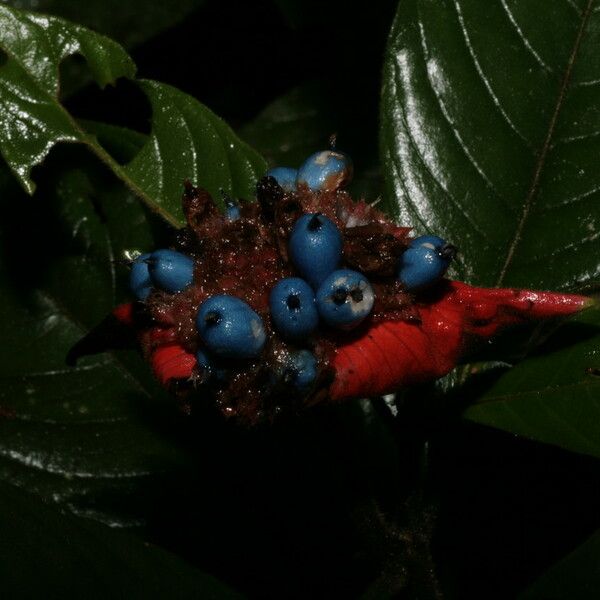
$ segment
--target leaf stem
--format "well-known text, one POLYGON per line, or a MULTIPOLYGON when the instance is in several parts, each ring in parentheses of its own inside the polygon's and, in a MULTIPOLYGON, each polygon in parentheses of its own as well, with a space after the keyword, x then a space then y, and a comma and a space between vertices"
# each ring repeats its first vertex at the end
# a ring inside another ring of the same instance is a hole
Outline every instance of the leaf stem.
POLYGON ((163 219, 170 225, 175 228, 180 228, 182 224, 179 220, 161 206, 154 200, 134 181, 117 161, 101 146, 96 137, 83 131, 76 122, 75 125, 82 134, 81 141, 130 189, 132 193, 139 197, 149 208, 163 219))

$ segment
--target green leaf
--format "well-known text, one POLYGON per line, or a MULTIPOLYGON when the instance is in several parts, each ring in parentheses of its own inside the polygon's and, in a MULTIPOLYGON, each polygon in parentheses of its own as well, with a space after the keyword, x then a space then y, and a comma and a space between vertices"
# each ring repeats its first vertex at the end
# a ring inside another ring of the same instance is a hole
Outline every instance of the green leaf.
POLYGON ((594 309, 582 314, 559 329, 536 353, 503 374, 479 397, 478 403, 467 409, 465 416, 471 420, 540 441, 557 445, 573 451, 600 457, 600 357, 598 350, 600 323, 600 310, 594 309))
POLYGON ((483 6, 478 0, 407 0, 400 2, 386 51, 381 118, 381 149, 385 165, 386 203, 402 222, 423 231, 436 232, 456 243, 461 249, 460 275, 474 283, 540 288, 593 287, 600 282, 600 214, 596 208, 600 195, 600 171, 596 166, 600 142, 600 56, 597 51, 600 14, 593 1, 561 2, 507 0, 483 6))
POLYGON ((121 77, 134 77, 135 65, 123 49, 113 41, 79 26, 57 18, 25 13, 0 4, 0 49, 6 53, 7 59, 0 69, 0 111, 4 117, 0 120, 0 151, 27 191, 32 193, 35 187, 30 177, 31 169, 42 162, 55 143, 82 141, 82 132, 59 102, 59 65, 63 59, 74 54, 81 54, 86 60, 95 80, 103 87, 121 77))
POLYGON ((295 88, 275 100, 263 109, 259 115, 240 130, 241 137, 249 142, 268 159, 272 166, 282 165, 297 167, 311 154, 326 144, 330 135, 339 127, 339 115, 330 101, 332 91, 322 81, 312 81, 295 88))
POLYGON ((154 248, 152 224, 137 201, 95 161, 73 148, 66 147, 56 154, 48 171, 52 176, 32 199, 25 197, 5 168, 0 170, 0 186, 5 213, 12 216, 0 223, 0 317, 5 325, 0 353, 0 479, 24 487, 46 498, 111 524, 136 525, 151 511, 152 488, 159 489, 166 475, 187 468, 187 458, 168 431, 173 409, 137 353, 120 352, 118 357, 107 354, 82 359, 74 369, 64 363, 69 348, 121 302, 127 300, 127 269, 117 263, 125 249, 149 249, 154 248), (26 222, 28 227, 14 226, 26 222))
POLYGON ((125 2, 118 0, 88 0, 84 3, 67 0, 8 0, 6 4, 24 10, 33 10, 54 15, 74 21, 117 40, 126 47, 130 48, 173 26, 194 10, 204 4, 206 0, 179 0, 174 3, 166 3, 159 0, 129 0, 125 2))
POLYGON ((237 197, 253 198, 256 180, 266 169, 263 159, 247 145, 239 140, 228 126, 208 109, 191 97, 167 85, 150 81, 140 81, 139 85, 147 95, 153 108, 152 133, 147 143, 131 163, 124 167, 60 105, 58 71, 61 60, 72 54, 80 53, 85 57, 96 80, 102 85, 113 82, 119 77, 134 77, 135 65, 119 44, 83 28, 60 19, 30 14, 0 5, 0 50, 7 52, 8 60, 0 69, 0 109, 6 117, 0 121, 0 152, 27 191, 32 194, 35 188, 30 176, 32 167, 42 162, 54 145, 60 142, 79 142, 84 144, 98 157, 145 203, 172 225, 179 226, 184 222, 179 203, 185 178, 206 188, 218 199, 220 188, 237 197))
POLYGON ((600 583, 600 565, 598 559, 600 555, 600 531, 597 531, 583 544, 562 560, 555 565, 519 597, 520 600, 563 600, 567 598, 571 600, 587 600, 596 596, 600 583))
POLYGON ((88 521, 61 514, 32 496, 12 486, 0 482, 0 526, 3 532, 0 544, 0 572, 3 593, 6 597, 21 598, 43 597, 48 598, 80 597, 91 598, 123 597, 134 598, 235 598, 239 596, 209 575, 193 568, 173 555, 128 535, 88 521))
POLYGON ((153 81, 140 81, 140 86, 147 95, 153 107, 152 132, 149 140, 132 162, 123 169, 124 174, 148 197, 165 211, 173 215, 181 214, 180 199, 185 179, 208 190, 216 200, 220 200, 220 189, 235 197, 254 199, 256 180, 266 172, 266 163, 258 154, 236 136, 227 124, 208 109, 190 96, 168 85, 153 81))

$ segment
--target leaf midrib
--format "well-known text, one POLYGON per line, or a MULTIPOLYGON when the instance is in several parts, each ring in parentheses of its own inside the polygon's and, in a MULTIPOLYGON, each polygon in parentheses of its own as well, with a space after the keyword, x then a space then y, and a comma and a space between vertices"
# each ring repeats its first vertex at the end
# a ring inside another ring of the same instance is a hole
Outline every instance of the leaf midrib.
POLYGON ((567 64, 555 106, 542 147, 535 165, 533 177, 523 204, 521 215, 511 242, 508 248, 507 255, 496 282, 496 286, 502 285, 514 257, 517 248, 521 240, 523 230, 538 191, 541 177, 559 116, 562 107, 570 84, 572 72, 592 12, 595 0, 588 0, 586 7, 582 13, 580 26, 567 64))

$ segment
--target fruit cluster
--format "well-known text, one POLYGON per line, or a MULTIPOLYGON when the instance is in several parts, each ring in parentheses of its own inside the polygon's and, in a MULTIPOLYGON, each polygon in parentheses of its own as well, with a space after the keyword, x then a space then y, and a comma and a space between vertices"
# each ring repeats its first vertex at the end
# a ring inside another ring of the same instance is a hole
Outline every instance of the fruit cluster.
MULTIPOLYGON (((456 366, 472 343, 490 338, 504 327, 529 320, 563 317, 588 307, 592 301, 584 296, 527 290, 478 288, 443 277, 457 250, 437 236, 408 237, 410 229, 397 226, 366 201, 355 202, 343 188, 353 174, 350 159, 332 150, 313 154, 298 170, 286 168, 273 169, 257 183, 256 202, 225 201, 225 211, 220 210, 206 191, 187 184, 182 202, 187 226, 178 232, 175 247, 140 255, 131 262, 130 287, 138 301, 115 308, 106 325, 117 323, 126 341, 131 331, 159 381, 176 393, 188 411, 198 402, 213 401, 224 414, 251 424, 322 401, 332 402, 393 392, 402 386, 440 378, 456 366)), ((117 347, 117 339, 103 330, 102 323, 75 346, 67 357, 72 364, 81 355, 117 347)))
POLYGON ((434 235, 409 240, 407 228, 398 227, 364 201, 354 202, 342 188, 352 177, 352 165, 347 155, 331 150, 311 155, 298 170, 282 167, 270 170, 257 186, 257 203, 239 203, 227 198, 225 212, 219 210, 207 192, 187 185, 183 204, 188 226, 180 232, 176 249, 162 249, 138 256, 131 264, 130 287, 138 301, 136 309, 149 325, 138 328, 141 345, 160 379, 186 396, 198 387, 215 399, 223 412, 251 420, 272 416, 282 410, 313 402, 324 396, 335 374, 329 363, 333 346, 362 333, 368 323, 414 318, 413 296, 441 280, 456 250, 434 235), (189 381, 183 381, 167 362, 184 360, 173 348, 185 351, 184 363, 194 362, 189 381))

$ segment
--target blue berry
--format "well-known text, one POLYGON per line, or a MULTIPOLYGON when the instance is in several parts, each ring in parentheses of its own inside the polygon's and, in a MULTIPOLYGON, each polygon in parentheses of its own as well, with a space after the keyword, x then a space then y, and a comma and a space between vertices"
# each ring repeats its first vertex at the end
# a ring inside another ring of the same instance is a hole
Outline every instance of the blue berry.
POLYGON ((240 207, 238 203, 231 199, 227 199, 225 202, 225 215, 228 221, 234 221, 239 219, 241 215, 240 211, 240 207))
POLYGON ((408 290, 416 290, 428 287, 443 277, 456 253, 456 248, 437 236, 427 235, 416 238, 410 242, 409 247, 401 256, 398 269, 398 278, 408 290))
POLYGON ((314 153, 304 162, 298 170, 298 174, 296 182, 297 187, 307 186, 311 191, 335 191, 346 185, 351 180, 353 172, 353 167, 351 159, 345 154, 332 150, 327 150, 314 153))
POLYGON ((313 290, 302 278, 285 278, 278 282, 273 288, 270 295, 269 303, 273 322, 276 328, 283 337, 292 340, 299 340, 308 336, 317 328, 319 319, 315 303, 315 296, 313 290))
POLYGON ((283 373, 283 380, 287 383, 300 391, 305 391, 312 386, 318 376, 317 360, 314 354, 307 350, 299 350, 291 353, 285 362, 283 373))
POLYGON ((141 255, 132 262, 129 277, 129 286, 132 293, 136 296, 138 300, 145 300, 152 290, 153 284, 149 272, 149 266, 146 260, 150 258, 151 254, 147 253, 141 255))
POLYGON ((347 269, 343 269, 334 272, 323 282, 316 294, 317 308, 322 319, 330 326, 343 329, 351 329, 363 321, 370 313, 373 307, 375 297, 374 292, 367 278, 359 272, 347 269))
POLYGON ((149 266, 149 271, 152 281, 157 288, 170 293, 176 293, 182 291, 193 282, 194 262, 191 258, 177 251, 166 249, 161 249, 152 253, 146 261, 149 266))
POLYGON ((316 289, 327 276, 337 268, 342 257, 342 249, 343 243, 341 234, 335 223, 325 216, 318 213, 308 213, 300 217, 296 222, 291 232, 289 243, 289 252, 291 260, 302 276, 316 289))
POLYGON ((197 351, 196 356, 197 364, 202 373, 201 374, 203 383, 214 377, 217 381, 225 381, 228 377, 229 373, 229 369, 219 366, 215 360, 207 354, 204 350, 201 349, 197 351))
POLYGON ((266 175, 275 178, 280 187, 289 192, 296 190, 296 180, 298 171, 295 169, 287 167, 275 167, 267 171, 266 175))
POLYGON ((266 340, 266 335, 262 319, 248 304, 239 298, 227 295, 216 295, 201 303, 197 316, 196 324, 200 334, 208 350, 219 357, 239 359, 256 358, 261 352, 266 340))

